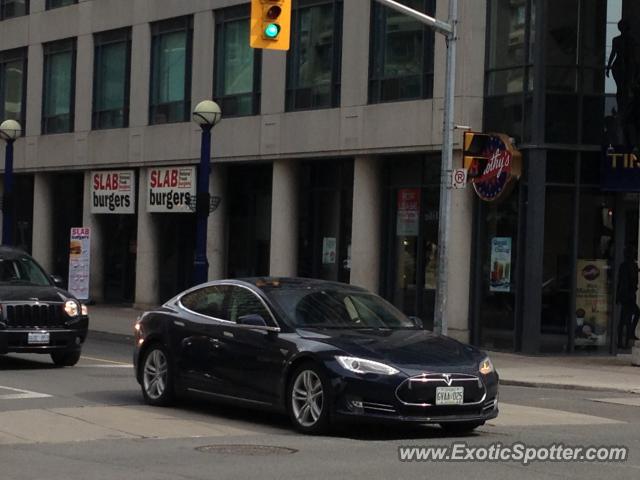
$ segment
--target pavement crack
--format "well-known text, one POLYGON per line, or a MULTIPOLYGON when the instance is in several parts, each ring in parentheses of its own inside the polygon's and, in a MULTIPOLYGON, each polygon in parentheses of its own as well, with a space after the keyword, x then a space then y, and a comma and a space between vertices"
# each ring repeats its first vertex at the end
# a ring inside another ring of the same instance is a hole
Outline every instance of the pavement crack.
MULTIPOLYGON (((148 437, 123 430, 122 430, 90 421, 86 419, 67 414, 51 409, 45 409, 47 412, 67 418, 73 419, 84 423, 92 426, 101 428, 126 435, 130 438, 141 439, 154 438, 152 437, 148 437)), ((85 408, 84 406, 79 408, 85 408)))

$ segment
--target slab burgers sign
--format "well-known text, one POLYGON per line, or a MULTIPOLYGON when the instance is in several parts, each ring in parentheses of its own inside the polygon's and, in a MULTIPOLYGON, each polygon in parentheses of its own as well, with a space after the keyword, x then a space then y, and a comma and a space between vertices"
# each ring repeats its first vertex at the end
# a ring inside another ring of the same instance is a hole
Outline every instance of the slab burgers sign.
POLYGON ((132 170, 112 170, 110 171, 95 171, 91 173, 92 177, 91 186, 91 212, 95 214, 133 214, 135 211, 135 172, 132 170))
POLYGON ((521 174, 521 154, 513 145, 511 140, 507 135, 498 133, 482 134, 471 132, 465 132, 464 143, 464 167, 468 169, 468 175, 478 196, 484 201, 493 202, 506 198, 513 188, 521 174))
POLYGON ((196 198, 196 169, 193 165, 184 167, 171 167, 150 169, 147 180, 147 212, 180 213, 192 212, 190 206, 196 198))

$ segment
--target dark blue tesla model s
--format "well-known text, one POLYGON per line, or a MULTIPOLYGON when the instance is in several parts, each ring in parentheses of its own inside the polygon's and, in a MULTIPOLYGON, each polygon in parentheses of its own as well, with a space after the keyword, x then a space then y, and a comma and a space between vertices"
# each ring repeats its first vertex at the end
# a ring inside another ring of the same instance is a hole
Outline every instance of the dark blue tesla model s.
POLYGON ((199 285, 178 295, 159 308, 142 314, 136 325, 135 370, 145 401, 153 405, 167 405, 179 395, 191 393, 287 413, 298 430, 307 433, 322 433, 334 421, 359 419, 437 424, 456 433, 472 430, 498 414, 498 376, 488 356, 475 348, 425 330, 383 299, 359 287, 326 281, 294 278, 253 278, 242 280, 222 280, 199 285))

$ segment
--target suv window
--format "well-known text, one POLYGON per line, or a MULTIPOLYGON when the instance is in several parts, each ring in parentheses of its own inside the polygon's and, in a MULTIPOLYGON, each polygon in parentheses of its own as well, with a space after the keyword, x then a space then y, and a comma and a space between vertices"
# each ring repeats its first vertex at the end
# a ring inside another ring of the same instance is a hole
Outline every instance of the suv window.
POLYGON ((269 312, 257 296, 251 291, 241 287, 231 286, 230 291, 229 300, 227 310, 227 318, 236 323, 238 318, 247 315, 254 314, 261 315, 267 324, 271 324, 270 316, 269 312))
POLYGON ((228 320, 229 318, 224 311, 223 307, 224 303, 224 299, 227 287, 221 286, 207 286, 194 291, 183 296, 180 301, 184 307, 194 312, 219 319, 228 320))
POLYGON ((42 269, 28 256, 21 256, 16 258, 0 258, 0 283, 23 284, 42 286, 50 286, 51 282, 42 269))

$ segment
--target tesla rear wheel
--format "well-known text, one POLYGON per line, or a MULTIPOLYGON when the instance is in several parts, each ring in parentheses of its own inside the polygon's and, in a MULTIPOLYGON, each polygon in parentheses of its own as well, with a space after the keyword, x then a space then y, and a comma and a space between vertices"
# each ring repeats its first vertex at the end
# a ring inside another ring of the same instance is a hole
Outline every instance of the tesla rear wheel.
POLYGON ((76 365, 80 359, 81 353, 80 351, 72 351, 66 352, 52 352, 50 355, 53 362, 56 366, 61 367, 70 367, 76 365))
POLYGON ((319 434, 325 432, 329 426, 330 394, 329 383, 324 374, 318 367, 312 364, 304 364, 297 368, 292 376, 288 390, 288 409, 294 427, 300 432, 310 434, 319 434))
POLYGON ((459 435, 472 433, 474 430, 485 423, 483 420, 478 422, 464 422, 446 423, 440 424, 441 428, 448 434, 459 435))
POLYGON ((172 371, 168 353, 165 347, 159 344, 153 344, 145 353, 142 365, 142 393, 147 404, 158 406, 165 406, 170 404, 174 397, 172 371))

